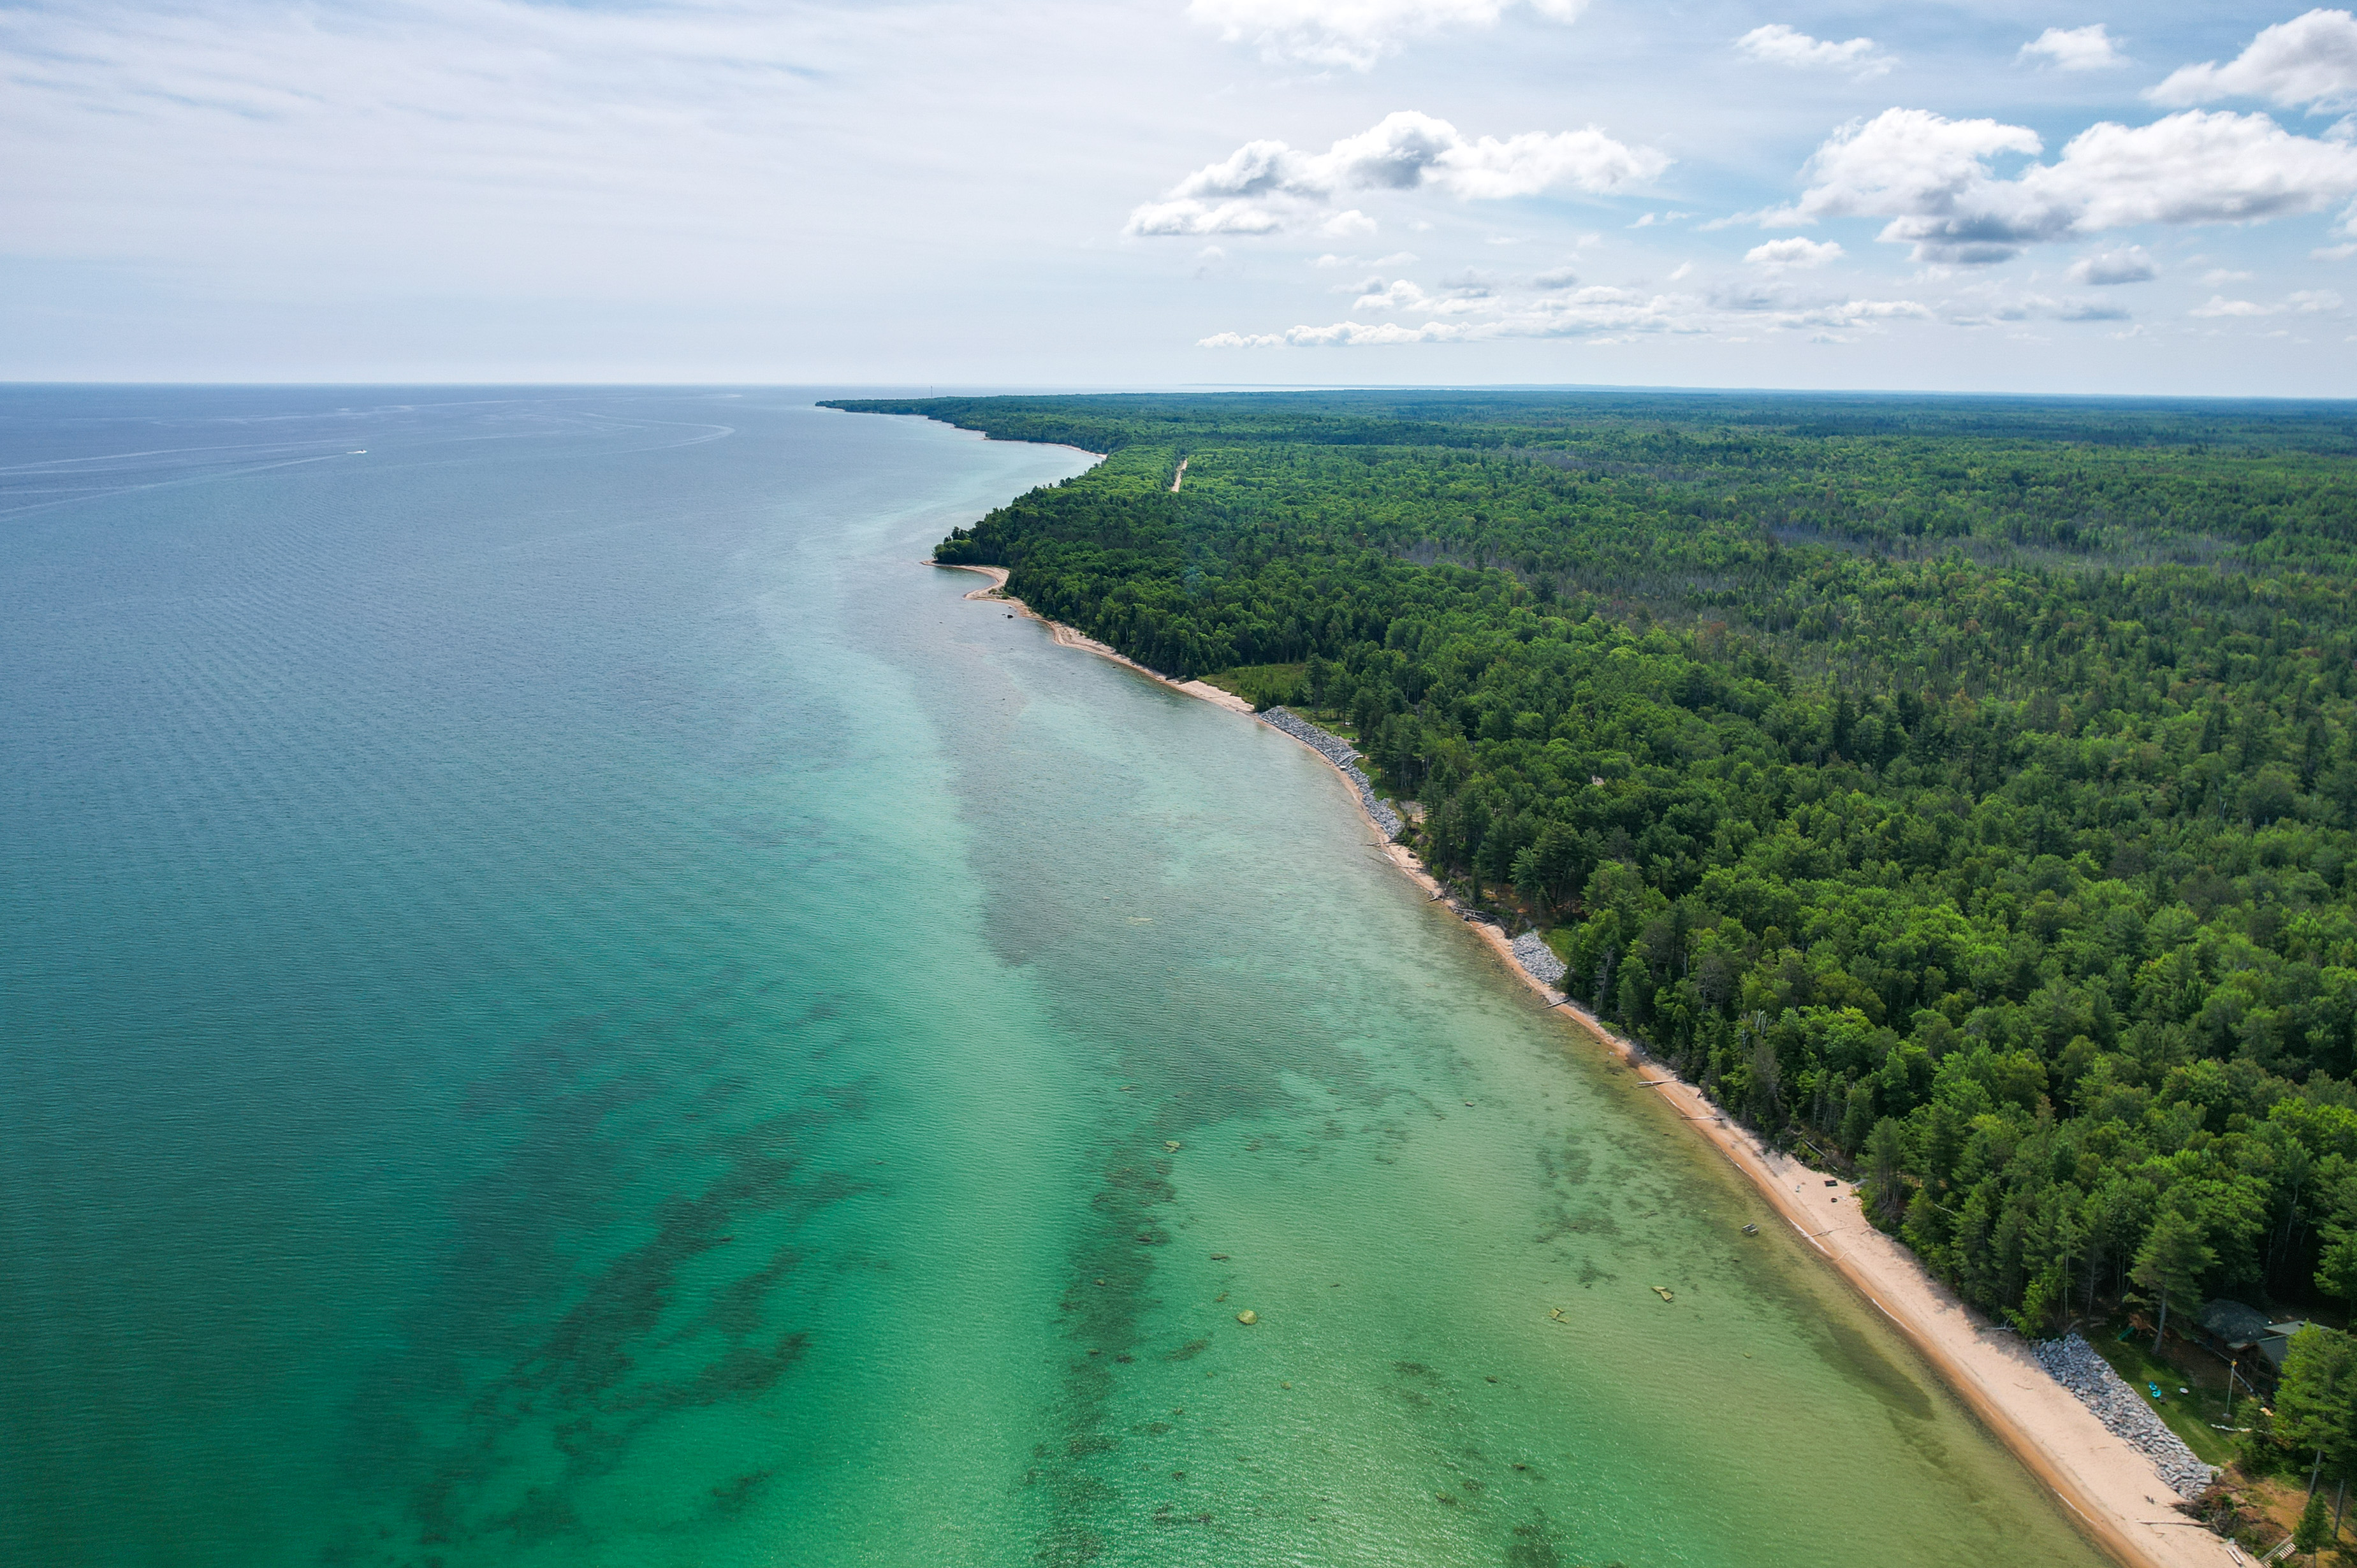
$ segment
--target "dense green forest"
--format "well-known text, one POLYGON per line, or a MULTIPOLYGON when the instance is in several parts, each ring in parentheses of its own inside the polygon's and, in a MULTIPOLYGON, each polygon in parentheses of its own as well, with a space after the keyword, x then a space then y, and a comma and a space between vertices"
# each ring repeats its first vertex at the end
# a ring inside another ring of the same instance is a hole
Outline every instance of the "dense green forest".
POLYGON ((1370 392, 854 402, 839 408, 930 415, 1000 438, 1066 442, 1110 456, 1088 475, 1028 495, 942 542, 939 559, 1007 566, 1010 593, 1172 676, 1211 675, 1333 720, 1371 757, 1385 791, 1424 806, 1407 835, 1426 864, 1511 921, 1539 926, 1570 967, 1566 985, 1770 1138, 1862 1173, 1871 1210, 1968 1298, 2038 1334, 2121 1296, 2181 1310, 2213 1294, 2301 1306, 2336 1320, 2357 1289, 2357 408, 2347 406, 1685 394, 1370 392))

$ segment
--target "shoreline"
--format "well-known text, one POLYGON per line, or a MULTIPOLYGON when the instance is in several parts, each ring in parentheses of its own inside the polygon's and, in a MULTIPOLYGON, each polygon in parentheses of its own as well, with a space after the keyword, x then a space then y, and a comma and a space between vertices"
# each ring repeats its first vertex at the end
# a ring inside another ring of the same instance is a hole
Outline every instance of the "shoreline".
POLYGON ((1042 617, 1019 599, 1003 593, 1009 574, 1006 568, 967 564, 927 562, 937 568, 970 572, 989 577, 989 585, 973 590, 963 596, 969 600, 985 600, 1011 606, 1022 618, 1040 622, 1048 628, 1055 643, 1082 650, 1135 671, 1169 689, 1251 717, 1254 711, 1246 700, 1199 681, 1178 682, 1123 655, 1110 646, 1079 632, 1076 628, 1042 617))
MULTIPOLYGON (((2177 1498, 2145 1455, 2104 1427, 2092 1410, 2049 1374, 2009 1326, 1989 1324, 1935 1279, 1899 1243, 1867 1221, 1853 1184, 1825 1176, 1767 1146, 1638 1046, 1523 969, 1500 927, 1467 919, 1505 968, 1591 1042, 1611 1050, 1692 1129, 1715 1146, 1839 1276, 1888 1320, 1984 1425, 2071 1511, 2094 1546, 2127 1568, 2233 1568, 2249 1561, 2237 1548, 2172 1509, 2177 1498)), ((991 582, 963 597, 1002 603, 1047 626, 1056 642, 1107 659, 1181 693, 1259 719, 1249 703, 1201 682, 1175 682, 1004 594, 1006 568, 929 562, 987 576, 991 582)), ((1406 846, 1386 840, 1338 764, 1298 737, 1288 736, 1334 774, 1393 866, 1439 902, 1447 892, 1406 846)))

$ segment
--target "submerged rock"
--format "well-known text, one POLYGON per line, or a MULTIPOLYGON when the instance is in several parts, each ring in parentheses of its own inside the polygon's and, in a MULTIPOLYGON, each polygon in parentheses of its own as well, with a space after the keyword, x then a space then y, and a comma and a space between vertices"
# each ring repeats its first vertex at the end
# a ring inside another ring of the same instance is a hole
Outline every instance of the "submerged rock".
POLYGON ((1251 1326, 1257 1322, 1257 1314, 1251 1309, 1245 1309, 1236 1314, 1236 1319, 1241 1325, 1251 1326))

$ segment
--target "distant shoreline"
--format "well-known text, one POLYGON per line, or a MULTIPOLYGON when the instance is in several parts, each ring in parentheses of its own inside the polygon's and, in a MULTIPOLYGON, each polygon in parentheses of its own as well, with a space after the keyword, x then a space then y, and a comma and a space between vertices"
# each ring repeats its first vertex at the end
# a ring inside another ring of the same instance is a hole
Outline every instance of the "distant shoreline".
MULTIPOLYGON (((1854 1184, 1831 1178, 1769 1148, 1635 1044, 1522 968, 1505 934, 1493 924, 1466 921, 1511 972, 1593 1041, 1615 1051, 1684 1122, 1719 1150, 1832 1268, 1897 1328, 1984 1424, 2072 1511, 2094 1544, 2127 1568, 2231 1568, 2248 1560, 2170 1506, 2176 1497, 2143 1454, 2104 1428, 2092 1411, 2050 1375, 2009 1326, 1991 1325, 1931 1276, 1910 1254, 1866 1219, 1854 1184)), ((964 597, 1006 605, 1047 627, 1056 642, 1111 660, 1178 693, 1260 721, 1249 702, 1200 681, 1177 682, 1006 595, 1006 568, 931 562, 991 579, 964 597)), ((1407 847, 1385 839, 1340 766, 1306 741, 1288 736, 1321 762, 1346 788, 1353 808, 1395 868, 1438 901, 1446 891, 1407 847)))

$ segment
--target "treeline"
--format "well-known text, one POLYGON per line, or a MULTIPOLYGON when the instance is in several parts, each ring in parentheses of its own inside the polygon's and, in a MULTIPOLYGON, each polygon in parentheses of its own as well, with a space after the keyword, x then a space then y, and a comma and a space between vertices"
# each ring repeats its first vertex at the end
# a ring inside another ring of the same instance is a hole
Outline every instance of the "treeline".
POLYGON ((1388 393, 856 403, 1113 454, 1090 475, 1031 494, 942 542, 940 558, 1006 565, 1013 593, 1148 664, 1182 678, 1250 666, 1263 698, 1295 702, 1350 727, 1389 789, 1426 808, 1413 843, 1432 868, 1549 931, 1577 995, 1638 1036, 1764 1134, 1861 1168, 1872 1211, 1972 1300, 2038 1332, 2106 1298, 2357 1297, 2357 421, 2346 406, 2121 405, 1880 400, 1388 393))
POLYGON ((2125 403, 2121 404, 1713 394, 1592 394, 1581 398, 1368 392, 1189 398, 1168 395, 840 403, 873 412, 924 413, 1000 438, 1058 442, 1105 452, 1158 446, 1198 455, 1239 447, 1264 490, 1279 465, 1299 466, 1287 489, 1310 507, 1361 494, 1383 531, 1471 544, 1527 572, 1568 569, 1576 559, 1545 560, 1566 522, 1649 521, 1709 535, 1717 548, 1819 534, 1897 547, 1968 540, 2070 552, 2130 552, 2195 564, 2227 548, 2260 564, 2312 564, 2330 555, 2345 566, 2357 494, 2357 435, 2345 404, 2125 403), (1417 507, 1446 489, 1450 505, 1417 507))

